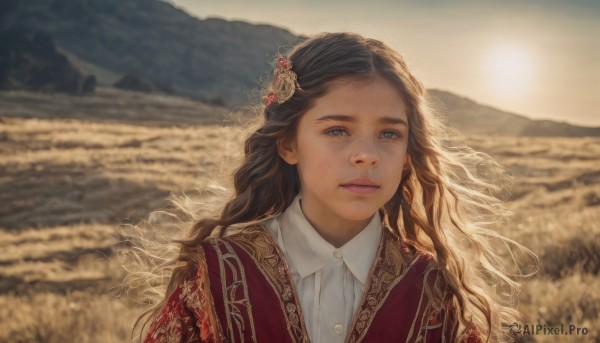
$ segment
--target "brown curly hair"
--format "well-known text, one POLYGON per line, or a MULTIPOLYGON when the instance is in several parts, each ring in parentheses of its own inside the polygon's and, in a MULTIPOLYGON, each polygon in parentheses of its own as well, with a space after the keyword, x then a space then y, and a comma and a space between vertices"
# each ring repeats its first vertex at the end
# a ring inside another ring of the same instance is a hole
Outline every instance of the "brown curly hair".
POLYGON ((499 177, 506 177, 505 170, 486 155, 467 148, 454 146, 424 87, 411 73, 402 56, 380 41, 352 33, 323 33, 311 37, 293 48, 287 55, 297 76, 298 87, 290 99, 280 104, 276 102, 260 107, 260 114, 248 128, 251 132, 243 147, 243 159, 233 175, 233 194, 227 194, 227 188, 212 187, 214 197, 220 191, 225 202, 221 206, 215 198, 191 204, 188 198, 171 199, 192 223, 181 239, 171 241, 171 250, 162 248, 153 250, 151 239, 137 239, 137 248, 130 251, 133 263, 128 265, 129 281, 151 306, 136 322, 136 328, 146 315, 145 325, 157 314, 186 271, 194 266, 197 246, 208 237, 224 235, 228 228, 246 225, 283 212, 292 202, 300 187, 296 166, 285 163, 278 154, 277 141, 294 138, 299 120, 316 99, 325 94, 331 81, 343 77, 369 78, 378 75, 393 84, 400 92, 406 105, 409 126, 408 165, 402 172, 401 183, 393 197, 379 210, 385 224, 406 241, 433 255, 454 296, 457 315, 463 329, 474 324, 488 341, 499 342, 506 339, 502 325, 514 322, 519 314, 513 307, 519 284, 510 277, 501 257, 493 248, 495 243, 526 248, 497 234, 488 227, 510 215, 495 193, 507 190, 499 177), (200 215, 199 209, 208 212, 209 204, 220 207, 220 216, 200 215))

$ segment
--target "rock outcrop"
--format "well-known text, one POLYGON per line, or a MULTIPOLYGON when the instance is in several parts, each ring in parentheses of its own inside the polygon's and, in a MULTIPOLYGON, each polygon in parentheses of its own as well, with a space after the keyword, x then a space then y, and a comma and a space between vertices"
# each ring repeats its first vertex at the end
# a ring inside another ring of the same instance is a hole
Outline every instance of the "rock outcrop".
POLYGON ((0 89, 5 90, 15 89, 20 90, 49 91, 64 92, 74 94, 83 94, 93 92, 97 82, 93 75, 84 76, 73 66, 65 56, 58 52, 51 36, 43 31, 32 32, 25 29, 12 29, 0 33, 0 83, 0 89))

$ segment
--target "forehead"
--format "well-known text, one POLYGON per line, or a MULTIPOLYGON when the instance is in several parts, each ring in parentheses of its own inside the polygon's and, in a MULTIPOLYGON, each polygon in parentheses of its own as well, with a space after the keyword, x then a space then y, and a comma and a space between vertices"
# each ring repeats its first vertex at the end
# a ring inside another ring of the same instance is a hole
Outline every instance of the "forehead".
POLYGON ((325 114, 340 114, 375 119, 379 117, 396 117, 407 120, 407 108, 401 92, 390 82, 379 76, 365 78, 349 77, 339 78, 329 82, 326 93, 314 101, 313 105, 306 114, 308 116, 317 116, 325 114))

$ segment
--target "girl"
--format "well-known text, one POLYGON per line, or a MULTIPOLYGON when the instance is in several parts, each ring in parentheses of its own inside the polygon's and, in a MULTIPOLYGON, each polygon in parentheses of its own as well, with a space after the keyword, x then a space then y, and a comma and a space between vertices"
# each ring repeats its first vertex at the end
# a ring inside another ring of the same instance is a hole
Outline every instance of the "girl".
POLYGON ((323 33, 308 39, 277 60, 262 108, 263 118, 244 144, 244 159, 234 175, 234 195, 222 207, 219 216, 198 218, 185 238, 176 241, 179 247, 176 258, 151 270, 152 274, 171 275, 163 298, 145 313, 145 342, 493 342, 506 340, 504 325, 515 322, 517 313, 511 306, 518 284, 507 276, 497 252, 491 247, 495 240, 506 240, 485 226, 508 214, 498 199, 491 194, 501 188, 475 175, 471 163, 487 173, 497 166, 480 154, 450 147, 421 83, 410 73, 402 57, 380 41, 349 33, 323 33))

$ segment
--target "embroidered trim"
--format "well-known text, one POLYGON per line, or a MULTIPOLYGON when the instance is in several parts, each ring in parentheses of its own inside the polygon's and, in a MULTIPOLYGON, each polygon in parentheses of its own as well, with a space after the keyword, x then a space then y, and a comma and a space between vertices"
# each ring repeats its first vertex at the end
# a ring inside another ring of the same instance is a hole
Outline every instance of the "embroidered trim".
POLYGON ((211 326, 216 318, 216 313, 209 308, 206 303, 209 301, 202 289, 202 285, 205 279, 201 268, 193 272, 185 272, 182 276, 181 280, 177 287, 169 297, 167 302, 161 312, 160 316, 156 317, 154 323, 148 332, 148 335, 145 342, 197 342, 200 338, 203 342, 212 343, 217 342, 217 329, 211 326))
POLYGON ((210 242, 214 248, 217 254, 219 263, 221 284, 225 310, 225 314, 227 321, 227 332, 231 343, 236 342, 236 336, 240 342, 244 342, 245 322, 242 311, 245 311, 249 322, 253 342, 256 342, 256 335, 249 297, 247 283, 244 268, 242 263, 229 243, 223 240, 211 239, 210 242), (242 287, 242 296, 238 298, 238 287, 242 287), (229 272, 231 280, 228 279, 228 272, 229 272))
POLYGON ((238 233, 222 238, 236 244, 249 254, 278 296, 280 301, 280 305, 288 324, 288 331, 293 342, 304 343, 308 343, 309 339, 296 289, 289 271, 290 271, 287 261, 277 245, 264 227, 259 225, 249 227, 238 233))
MULTIPOLYGON (((442 327, 442 332, 453 331, 457 324, 449 316, 452 308, 447 297, 452 294, 448 290, 443 278, 442 271, 430 262, 423 273, 423 284, 417 310, 414 318, 407 338, 407 342, 412 339, 415 332, 415 327, 418 331, 414 343, 425 342, 429 331, 442 327), (420 320, 417 328, 417 320, 420 320)), ((446 342, 446 337, 442 336, 442 342, 446 342)))
POLYGON ((363 340, 376 314, 384 303, 391 291, 402 279, 411 266, 417 259, 412 256, 406 246, 400 242, 398 237, 393 236, 389 229, 384 227, 380 243, 377 252, 376 259, 371 268, 363 298, 353 320, 352 329, 346 339, 347 343, 359 342, 363 340))
POLYGON ((210 287, 210 280, 208 276, 206 261, 203 248, 199 246, 198 271, 198 285, 199 301, 191 296, 188 298, 192 299, 194 306, 199 304, 202 311, 197 324, 200 329, 200 337, 202 341, 211 342, 221 342, 223 339, 223 332, 219 321, 210 287))

